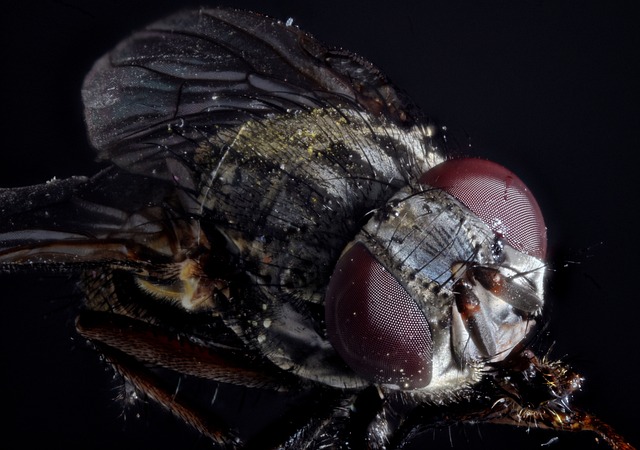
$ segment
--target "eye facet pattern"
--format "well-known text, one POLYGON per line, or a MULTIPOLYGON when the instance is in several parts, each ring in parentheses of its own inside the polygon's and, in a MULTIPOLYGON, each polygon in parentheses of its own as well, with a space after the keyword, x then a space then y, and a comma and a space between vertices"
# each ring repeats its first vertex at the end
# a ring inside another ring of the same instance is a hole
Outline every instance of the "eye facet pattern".
POLYGON ((421 177, 420 182, 441 189, 455 197, 479 217, 498 235, 504 237, 509 244, 517 250, 544 260, 547 245, 546 228, 542 214, 537 202, 529 189, 515 174, 497 163, 475 158, 464 158, 445 161, 427 172, 421 177))
POLYGON ((402 286, 384 266, 376 260, 363 244, 355 243, 339 260, 327 290, 325 309, 328 338, 345 362, 359 375, 375 383, 396 385, 403 389, 417 389, 429 385, 432 374, 432 340, 430 327, 422 311, 402 286))

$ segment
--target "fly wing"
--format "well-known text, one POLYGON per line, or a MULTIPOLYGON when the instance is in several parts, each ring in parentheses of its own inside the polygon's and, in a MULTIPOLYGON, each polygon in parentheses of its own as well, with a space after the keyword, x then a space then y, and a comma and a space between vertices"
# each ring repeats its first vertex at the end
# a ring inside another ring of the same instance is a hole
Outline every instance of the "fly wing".
MULTIPOLYGON (((339 112, 347 109, 360 115, 362 123, 390 123, 401 129, 409 129, 420 122, 418 112, 371 63, 345 50, 325 46, 295 26, 250 12, 228 9, 211 9, 178 13, 135 33, 98 61, 85 79, 82 91, 89 137, 100 158, 113 164, 106 171, 88 180, 73 180, 4 192, 0 197, 0 261, 5 268, 20 261, 26 267, 35 260, 64 263, 114 260, 140 261, 147 250, 160 257, 201 242, 198 227, 187 225, 200 211, 202 180, 216 163, 202 157, 211 141, 227 142, 237 129, 248 123, 281 116, 294 117, 298 112, 330 109, 339 112), (100 244, 87 251, 92 242, 100 244)), ((344 121, 345 134, 357 135, 356 126, 344 121)), ((391 158, 411 158, 408 152, 398 150, 391 158)), ((417 167, 421 164, 404 164, 403 167, 417 167)), ((363 177, 373 178, 368 171, 363 177)))
POLYGON ((53 180, 44 184, 13 189, 0 189, 0 209, 2 213, 0 224, 0 271, 25 270, 40 268, 50 271, 85 269, 93 263, 98 264, 110 263, 116 265, 126 261, 129 265, 136 261, 145 261, 159 263, 170 260, 168 237, 168 231, 176 229, 177 221, 169 219, 171 212, 172 187, 163 181, 124 172, 112 167, 101 172, 92 178, 74 177, 64 180, 53 180))
POLYGON ((132 171, 172 179, 177 166, 183 166, 188 173, 195 171, 193 154, 198 147, 194 144, 216 134, 221 128, 237 126, 250 120, 320 108, 337 108, 344 106, 378 117, 383 116, 395 124, 412 126, 419 114, 371 63, 344 50, 325 46, 295 26, 250 12, 228 9, 212 9, 183 12, 157 22, 134 34, 97 62, 85 80, 83 94, 89 136, 100 157, 132 171))

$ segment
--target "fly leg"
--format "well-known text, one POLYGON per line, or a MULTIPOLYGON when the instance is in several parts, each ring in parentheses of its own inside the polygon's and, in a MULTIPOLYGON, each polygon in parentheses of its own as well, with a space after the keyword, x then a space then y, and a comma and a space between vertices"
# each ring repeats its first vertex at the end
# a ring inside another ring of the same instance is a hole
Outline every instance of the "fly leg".
POLYGON ((96 348, 120 375, 137 390, 152 400, 219 446, 226 449, 241 448, 241 442, 234 432, 230 430, 220 417, 215 417, 209 412, 200 411, 176 393, 141 362, 119 351, 108 346, 95 343, 96 348))
POLYGON ((329 448, 339 450, 381 450, 387 448, 392 432, 387 416, 389 405, 378 387, 371 386, 361 391, 355 392, 323 387, 312 389, 310 393, 298 406, 291 409, 273 425, 250 440, 244 449, 286 449, 295 450, 305 448, 329 448))
POLYGON ((612 450, 634 450, 633 446, 629 443, 610 426, 595 416, 572 405, 573 395, 582 388, 583 378, 566 365, 558 361, 551 361, 544 357, 538 359, 530 349, 525 349, 512 355, 507 359, 492 365, 494 386, 502 391, 499 396, 485 412, 482 420, 492 423, 524 427, 532 427, 562 431, 585 431, 594 433, 605 441, 612 450))
POLYGON ((530 349, 521 349, 512 353, 503 361, 488 364, 482 391, 490 395, 463 399, 444 408, 431 404, 423 403, 408 413, 404 418, 393 438, 389 448, 403 448, 427 430, 445 429, 462 423, 475 424, 491 424, 506 425, 530 429, 551 430, 555 432, 589 432, 605 442, 611 450, 635 450, 634 446, 629 443, 610 426, 594 415, 584 411, 572 404, 574 394, 581 390, 583 378, 561 362, 536 357, 530 349))
POLYGON ((121 375, 139 391, 223 448, 236 448, 241 446, 241 441, 221 418, 190 403, 168 385, 167 381, 151 368, 163 368, 180 374, 253 388, 263 388, 279 391, 293 389, 297 385, 289 375, 248 358, 245 353, 223 347, 205 346, 168 332, 161 328, 126 316, 101 312, 88 311, 81 314, 76 321, 76 328, 81 335, 89 340, 121 375))

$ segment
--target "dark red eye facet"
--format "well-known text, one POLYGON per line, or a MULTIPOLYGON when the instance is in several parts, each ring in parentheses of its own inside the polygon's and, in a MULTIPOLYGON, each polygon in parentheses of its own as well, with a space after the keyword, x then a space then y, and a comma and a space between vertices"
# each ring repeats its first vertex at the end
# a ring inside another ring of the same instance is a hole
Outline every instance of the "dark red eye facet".
POLYGON ((533 195, 523 182, 512 172, 500 165, 489 161, 473 158, 446 160, 421 176, 420 182, 441 189, 455 197, 485 222, 497 234, 504 237, 511 246, 520 251, 538 258, 543 259, 546 253, 546 228, 541 211, 533 195))
POLYGON ((359 375, 375 383, 397 385, 404 389, 416 389, 428 385, 431 380, 432 364, 432 340, 429 324, 415 302, 401 285, 373 256, 362 243, 356 243, 340 258, 330 282, 325 301, 325 309, 328 338, 345 362, 359 375))

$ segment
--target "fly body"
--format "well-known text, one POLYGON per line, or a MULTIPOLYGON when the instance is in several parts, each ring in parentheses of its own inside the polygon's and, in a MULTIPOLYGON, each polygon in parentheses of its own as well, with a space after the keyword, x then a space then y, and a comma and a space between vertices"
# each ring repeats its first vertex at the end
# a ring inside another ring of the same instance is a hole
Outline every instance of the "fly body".
POLYGON ((514 173, 488 160, 448 157, 440 128, 407 99, 371 63, 350 52, 326 46, 292 24, 253 13, 222 8, 180 12, 136 32, 96 62, 81 88, 90 141, 108 167, 91 178, 78 177, 26 188, 1 191, 0 268, 4 271, 60 271, 78 274, 85 300, 76 328, 116 368, 130 387, 143 393, 221 447, 266 446, 286 448, 404 448, 419 430, 461 422, 486 422, 567 430, 592 430, 615 448, 632 448, 606 424, 572 406, 571 395, 580 389, 582 378, 564 365, 536 356, 528 345, 545 307, 546 225, 533 194, 514 173), (190 379, 270 390, 284 396, 304 395, 311 406, 304 414, 274 419, 275 428, 246 437, 223 418, 192 404, 182 390, 165 386, 165 371, 190 379))

